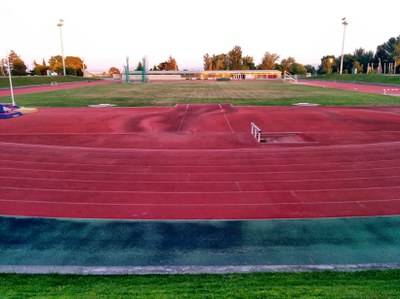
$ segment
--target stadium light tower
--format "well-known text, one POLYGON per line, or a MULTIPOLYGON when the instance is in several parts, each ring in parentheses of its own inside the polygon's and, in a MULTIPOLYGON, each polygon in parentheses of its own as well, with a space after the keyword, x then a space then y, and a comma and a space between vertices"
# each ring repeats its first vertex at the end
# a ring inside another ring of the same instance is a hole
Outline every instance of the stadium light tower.
POLYGON ((66 69, 65 65, 64 48, 63 44, 62 29, 63 24, 64 26, 64 21, 63 19, 59 19, 59 21, 57 25, 59 27, 60 31, 61 47, 62 55, 63 71, 63 75, 66 76, 66 69))
POLYGON ((344 26, 343 36, 342 47, 341 59, 340 68, 340 74, 342 74, 343 68, 344 52, 345 35, 346 27, 348 24, 347 19, 346 21, 346 17, 342 18, 342 23, 344 26))

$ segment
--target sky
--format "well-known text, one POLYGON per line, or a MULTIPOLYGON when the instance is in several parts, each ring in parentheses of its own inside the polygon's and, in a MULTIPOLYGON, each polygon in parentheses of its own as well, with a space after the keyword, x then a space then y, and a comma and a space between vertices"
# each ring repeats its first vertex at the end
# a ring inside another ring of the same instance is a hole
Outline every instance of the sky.
POLYGON ((323 56, 330 55, 341 56, 344 28, 341 18, 346 17, 348 24, 345 31, 344 53, 352 53, 358 48, 375 51, 377 46, 382 44, 392 37, 400 36, 400 23, 396 17, 400 9, 400 0, 377 1, 373 0, 338 0, 334 1, 312 0, 176 0, 0 0, 1 19, 0 40, 0 57, 6 57, 7 51, 14 50, 29 68, 34 60, 39 63, 61 53, 61 42, 60 31, 57 23, 60 18, 64 20, 62 31, 65 56, 77 56, 82 58, 90 71, 106 71, 111 67, 116 67, 122 70, 128 56, 131 67, 135 67, 143 57, 147 55, 150 68, 166 60, 171 56, 176 59, 179 69, 199 70, 203 68, 203 55, 227 53, 235 46, 241 46, 243 56, 249 55, 253 57, 256 64, 260 63, 265 52, 276 53, 283 59, 293 56, 298 63, 318 66, 323 56))

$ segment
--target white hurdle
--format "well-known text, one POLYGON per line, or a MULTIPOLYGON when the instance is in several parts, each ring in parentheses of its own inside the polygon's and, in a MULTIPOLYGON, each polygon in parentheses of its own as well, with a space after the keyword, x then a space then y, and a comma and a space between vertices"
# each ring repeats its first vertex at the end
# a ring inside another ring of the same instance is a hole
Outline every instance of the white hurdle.
POLYGON ((260 128, 253 122, 251 122, 251 134, 256 138, 258 142, 261 142, 261 134, 262 132, 260 128))

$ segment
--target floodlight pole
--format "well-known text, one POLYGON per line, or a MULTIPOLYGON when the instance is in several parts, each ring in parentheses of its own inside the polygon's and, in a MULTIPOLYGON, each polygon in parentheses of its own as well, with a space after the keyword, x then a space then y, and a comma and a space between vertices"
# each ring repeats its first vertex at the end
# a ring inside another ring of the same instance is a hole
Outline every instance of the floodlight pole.
POLYGON ((62 28, 63 24, 64 26, 64 21, 63 19, 59 19, 59 23, 56 25, 59 27, 60 31, 61 46, 62 54, 63 71, 63 75, 66 76, 66 69, 65 65, 64 48, 63 43, 62 28))
POLYGON ((15 102, 13 88, 11 74, 11 69, 10 67, 9 54, 7 50, 7 57, 6 55, 8 69, 8 73, 10 88, 11 97, 12 101, 12 106, 16 106, 16 103, 15 102))
POLYGON ((342 18, 342 23, 344 26, 343 36, 342 47, 341 59, 340 68, 340 74, 342 74, 343 70, 344 51, 345 37, 346 26, 348 25, 348 21, 347 23, 346 18, 347 17, 342 18))

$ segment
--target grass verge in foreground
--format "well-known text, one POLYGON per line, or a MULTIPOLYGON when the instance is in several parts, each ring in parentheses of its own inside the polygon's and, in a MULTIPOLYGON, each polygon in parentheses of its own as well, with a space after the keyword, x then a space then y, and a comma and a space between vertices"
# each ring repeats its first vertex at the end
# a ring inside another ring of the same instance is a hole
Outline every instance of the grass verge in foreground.
MULTIPOLYGON (((122 107, 149 106, 173 106, 179 103, 183 104, 190 103, 230 103, 236 106, 289 106, 300 102, 317 103, 323 106, 360 106, 383 105, 399 105, 400 97, 371 94, 292 84, 286 84, 282 82, 269 82, 261 81, 259 82, 183 82, 139 84, 122 84, 118 83, 37 93, 16 95, 16 101, 18 105, 30 107, 85 107, 89 105, 105 103, 112 104, 122 107)), ((6 102, 10 99, 2 97, 0 101, 6 102)))
POLYGON ((13 298, 27 298, 31 297, 48 298, 126 298, 130 297, 141 298, 268 298, 275 297, 293 298, 297 297, 322 298, 400 298, 400 270, 388 270, 386 271, 334 272, 265 273, 214 275, 171 275, 121 276, 92 276, 54 275, 36 275, 0 274, 0 297, 13 298))

